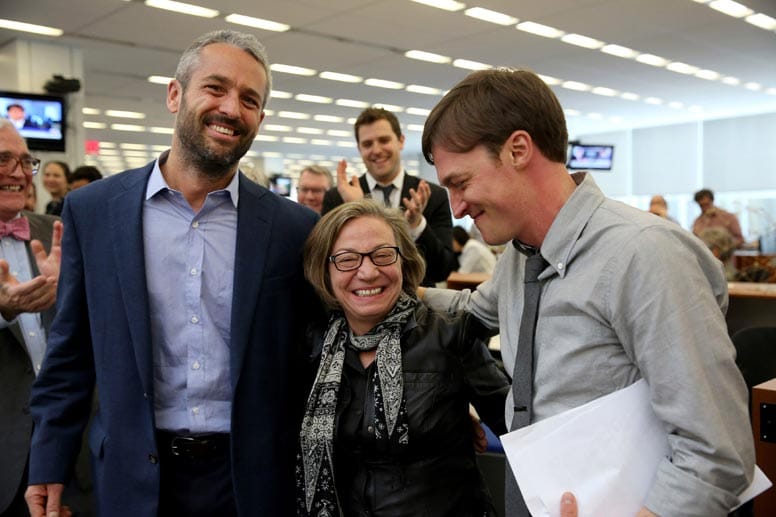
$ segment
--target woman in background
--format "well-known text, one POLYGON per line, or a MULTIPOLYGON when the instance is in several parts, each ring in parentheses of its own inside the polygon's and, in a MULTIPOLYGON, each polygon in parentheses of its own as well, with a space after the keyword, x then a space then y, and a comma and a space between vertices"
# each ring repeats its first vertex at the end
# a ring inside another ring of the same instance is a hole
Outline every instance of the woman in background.
POLYGON ((305 274, 331 312, 328 322, 313 326, 309 333, 313 365, 317 364, 317 374, 307 402, 301 431, 297 473, 299 515, 442 516, 473 516, 496 515, 476 463, 469 403, 473 404, 486 423, 498 433, 504 432, 504 401, 508 388, 507 378, 495 363, 486 346, 487 332, 475 318, 465 315, 453 317, 432 312, 415 297, 415 291, 424 275, 425 265, 411 238, 402 213, 383 209, 370 199, 341 205, 324 216, 314 228, 305 246, 305 274))
POLYGON ((68 165, 61 161, 50 161, 45 164, 43 171, 43 184, 45 188, 51 196, 51 200, 46 206, 45 214, 60 216, 63 208, 64 198, 68 191, 68 182, 70 171, 68 165))

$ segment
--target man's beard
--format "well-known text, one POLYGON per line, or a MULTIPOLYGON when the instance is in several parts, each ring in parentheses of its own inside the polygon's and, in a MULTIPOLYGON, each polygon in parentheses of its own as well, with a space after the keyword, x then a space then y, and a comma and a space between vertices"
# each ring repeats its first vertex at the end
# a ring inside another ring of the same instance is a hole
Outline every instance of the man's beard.
POLYGON ((210 116, 200 125, 193 115, 184 110, 185 115, 176 126, 176 133, 185 160, 200 172, 213 179, 219 179, 228 175, 252 146, 253 136, 241 121, 221 116, 210 116), (212 123, 222 123, 226 126, 234 128, 242 136, 237 145, 231 148, 222 148, 210 143, 206 137, 200 129, 212 123))

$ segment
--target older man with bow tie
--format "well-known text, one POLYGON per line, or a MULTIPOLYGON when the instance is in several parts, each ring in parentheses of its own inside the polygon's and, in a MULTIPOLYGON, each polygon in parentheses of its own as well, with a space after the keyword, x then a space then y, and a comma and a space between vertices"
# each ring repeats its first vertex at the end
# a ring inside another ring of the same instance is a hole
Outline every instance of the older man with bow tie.
POLYGON ((28 514, 23 495, 27 486, 26 471, 32 428, 32 421, 28 405, 31 385, 40 368, 45 353, 47 332, 53 315, 60 261, 60 244, 63 226, 56 217, 23 212, 27 191, 40 162, 31 156, 24 140, 10 122, 0 118, 0 434, 3 438, 0 447, 0 515, 14 517, 28 514))

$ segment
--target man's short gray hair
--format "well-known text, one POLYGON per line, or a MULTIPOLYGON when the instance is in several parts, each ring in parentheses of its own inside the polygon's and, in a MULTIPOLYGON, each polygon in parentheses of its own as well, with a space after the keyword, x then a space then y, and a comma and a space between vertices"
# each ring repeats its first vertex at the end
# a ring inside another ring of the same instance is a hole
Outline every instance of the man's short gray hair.
POLYGON ((231 30, 218 30, 203 34, 198 38, 183 52, 176 69, 175 78, 181 85, 184 90, 186 89, 196 66, 199 61, 200 51, 206 46, 217 43, 224 43, 240 48, 249 54, 263 67, 267 77, 267 83, 265 88, 262 109, 266 108, 270 95, 272 82, 268 57, 264 46, 253 35, 231 30))

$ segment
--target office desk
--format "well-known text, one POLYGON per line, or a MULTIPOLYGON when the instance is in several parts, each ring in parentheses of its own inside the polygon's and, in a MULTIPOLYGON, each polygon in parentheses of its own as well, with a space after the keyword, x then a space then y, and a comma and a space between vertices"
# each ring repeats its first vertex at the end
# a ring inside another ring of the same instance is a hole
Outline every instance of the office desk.
POLYGON ((490 275, 486 273, 464 273, 452 272, 447 279, 447 287, 450 289, 460 290, 465 289, 470 289, 474 290, 481 283, 490 278, 490 275))
POLYGON ((729 306, 726 318, 728 325, 728 331, 731 336, 739 330, 750 327, 763 326, 776 326, 776 284, 763 283, 728 282, 729 294, 729 306))

